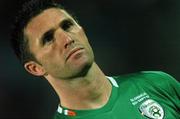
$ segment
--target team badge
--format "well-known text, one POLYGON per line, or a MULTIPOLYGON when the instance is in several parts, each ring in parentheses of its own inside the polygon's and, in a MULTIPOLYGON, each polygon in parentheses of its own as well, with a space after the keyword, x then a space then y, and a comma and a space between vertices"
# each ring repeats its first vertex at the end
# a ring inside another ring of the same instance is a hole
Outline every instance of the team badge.
POLYGON ((139 109, 142 115, 147 117, 151 119, 163 119, 164 115, 164 113, 163 109, 160 104, 159 104, 155 101, 151 99, 149 99, 145 101, 140 105, 139 109))

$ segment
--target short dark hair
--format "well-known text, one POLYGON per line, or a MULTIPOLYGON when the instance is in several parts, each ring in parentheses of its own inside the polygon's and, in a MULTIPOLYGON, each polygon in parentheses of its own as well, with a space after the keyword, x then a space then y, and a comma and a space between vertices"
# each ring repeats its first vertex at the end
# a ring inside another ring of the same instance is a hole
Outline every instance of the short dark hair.
POLYGON ((28 0, 23 4, 21 9, 19 10, 18 14, 15 18, 15 20, 13 24, 12 30, 11 39, 10 39, 12 47, 15 53, 22 64, 24 64, 29 61, 32 60, 37 61, 32 52, 29 50, 28 37, 25 36, 24 31, 25 28, 30 20, 39 14, 46 9, 54 7, 55 8, 65 9, 60 5, 60 4, 52 0, 28 0))

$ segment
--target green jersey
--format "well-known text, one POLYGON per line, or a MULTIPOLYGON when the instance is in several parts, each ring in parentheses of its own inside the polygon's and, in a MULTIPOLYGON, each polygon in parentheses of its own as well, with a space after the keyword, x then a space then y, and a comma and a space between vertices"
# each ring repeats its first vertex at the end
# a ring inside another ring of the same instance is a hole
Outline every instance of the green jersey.
POLYGON ((180 107, 180 84, 174 78, 167 74, 163 72, 157 71, 144 71, 140 72, 126 75, 110 77, 107 77, 112 85, 112 91, 109 99, 107 103, 102 107, 97 109, 83 110, 73 110, 69 109, 59 106, 54 118, 55 119, 180 119, 180 115, 179 111, 180 107))

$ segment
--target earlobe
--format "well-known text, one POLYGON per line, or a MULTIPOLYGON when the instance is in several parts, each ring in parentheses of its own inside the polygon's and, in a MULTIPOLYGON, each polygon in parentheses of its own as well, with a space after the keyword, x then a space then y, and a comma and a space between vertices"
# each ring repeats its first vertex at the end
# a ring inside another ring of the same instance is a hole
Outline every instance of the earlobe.
POLYGON ((46 75, 46 73, 43 67, 37 63, 33 61, 30 61, 26 63, 25 62, 24 67, 26 70, 27 71, 31 74, 37 76, 43 76, 45 73, 46 75))

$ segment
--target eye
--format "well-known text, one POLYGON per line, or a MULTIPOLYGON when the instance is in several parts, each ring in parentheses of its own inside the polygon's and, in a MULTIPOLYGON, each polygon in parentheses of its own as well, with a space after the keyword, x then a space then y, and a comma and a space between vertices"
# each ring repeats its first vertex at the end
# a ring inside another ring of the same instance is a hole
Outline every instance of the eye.
POLYGON ((54 35, 54 30, 49 30, 51 31, 46 32, 43 37, 42 39, 42 43, 44 46, 47 42, 48 43, 52 42, 54 38, 53 39, 54 35))
POLYGON ((69 31, 72 26, 74 25, 72 21, 70 20, 66 20, 62 22, 60 26, 61 26, 61 28, 65 31, 69 31))

